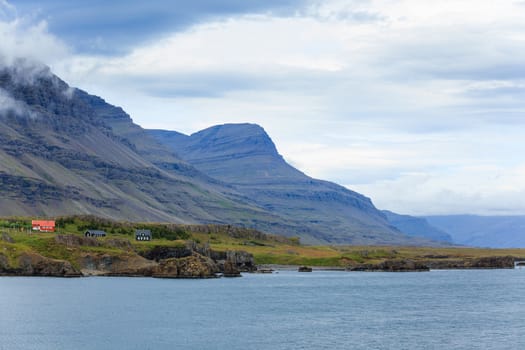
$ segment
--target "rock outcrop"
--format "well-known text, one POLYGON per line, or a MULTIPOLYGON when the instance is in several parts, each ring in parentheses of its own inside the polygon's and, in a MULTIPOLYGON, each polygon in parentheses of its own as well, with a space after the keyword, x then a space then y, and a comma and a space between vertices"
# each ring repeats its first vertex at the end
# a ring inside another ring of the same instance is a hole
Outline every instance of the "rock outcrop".
POLYGON ((215 251, 209 248, 208 244, 200 245, 192 241, 188 241, 184 246, 174 247, 156 246, 150 250, 140 253, 144 258, 155 261, 161 264, 165 260, 186 258, 192 256, 199 255, 207 258, 214 263, 219 272, 226 276, 240 276, 240 272, 255 272, 257 268, 255 264, 253 255, 244 251, 215 251))
POLYGON ((515 258, 511 256, 502 256, 498 257, 488 257, 476 258, 454 259, 444 259, 427 261, 423 262, 430 268, 433 269, 496 269, 515 268, 514 264, 515 258))
POLYGON ((301 266, 298 268, 298 272, 311 272, 314 270, 310 267, 306 266, 301 266))
POLYGON ((172 258, 160 261, 160 263, 153 270, 152 276, 160 278, 209 278, 216 277, 216 274, 219 273, 219 269, 213 260, 197 253, 191 254, 193 255, 182 258, 172 258))
POLYGON ((62 277, 78 277, 82 276, 81 272, 77 269, 68 261, 48 258, 35 253, 22 253, 18 258, 16 264, 10 264, 8 258, 4 255, 0 253, 0 275, 9 276, 39 276, 62 277))
POLYGON ((359 264, 347 267, 347 270, 352 271, 358 271, 381 272, 399 272, 422 271, 429 271, 429 267, 422 263, 408 259, 393 259, 391 260, 385 260, 381 262, 373 264, 374 263, 359 264))
POLYGON ((243 251, 225 251, 227 252, 220 251, 216 251, 210 250, 210 257, 223 269, 226 262, 228 261, 232 263, 239 271, 244 272, 253 272, 257 270, 257 266, 255 264, 253 255, 247 252, 243 251))
POLYGON ((135 254, 115 254, 115 255, 104 253, 82 253, 80 258, 81 270, 83 274, 87 276, 92 275, 117 276, 151 276, 153 270, 158 264, 135 254))
POLYGON ((376 263, 352 264, 346 268, 350 271, 373 271, 396 272, 421 271, 428 271, 431 269, 490 269, 515 268, 514 264, 515 258, 511 256, 493 257, 469 258, 457 259, 459 258, 450 258, 447 256, 432 256, 432 258, 420 260, 402 259, 389 259, 376 263))
POLYGON ((175 258, 177 259, 187 257, 192 255, 194 251, 190 244, 185 246, 174 247, 164 246, 156 246, 150 250, 140 253, 143 257, 149 260, 153 260, 158 262, 162 260, 175 258))
POLYGON ((234 262, 230 260, 226 260, 223 266, 223 276, 226 277, 241 277, 240 271, 239 270, 234 262))

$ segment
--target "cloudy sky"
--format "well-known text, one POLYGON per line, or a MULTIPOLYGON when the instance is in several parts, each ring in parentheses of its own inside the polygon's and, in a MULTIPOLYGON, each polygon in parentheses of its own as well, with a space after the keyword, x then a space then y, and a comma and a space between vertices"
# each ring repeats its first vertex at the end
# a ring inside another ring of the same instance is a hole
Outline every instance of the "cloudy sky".
POLYGON ((290 163, 312 176, 334 181, 371 197, 379 208, 410 214, 525 214, 525 1, 459 0, 218 0, 159 1, 0 0, 0 54, 5 62, 20 56, 39 59, 70 84, 104 97, 108 102, 121 106, 143 127, 177 130, 188 134, 215 124, 238 122, 259 123, 271 135, 279 150, 290 163))

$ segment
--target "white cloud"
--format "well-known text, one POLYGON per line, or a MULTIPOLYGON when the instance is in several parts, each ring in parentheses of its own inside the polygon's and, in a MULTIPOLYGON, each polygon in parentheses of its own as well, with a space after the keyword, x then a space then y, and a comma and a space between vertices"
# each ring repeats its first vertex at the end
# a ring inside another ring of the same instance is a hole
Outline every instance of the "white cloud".
POLYGON ((1 88, 0 89, 0 115, 11 111, 17 114, 21 114, 24 110, 20 103, 12 98, 6 91, 1 88))
POLYGON ((18 18, 5 21, 0 21, 0 62, 6 64, 10 64, 15 60, 21 58, 31 59, 51 65, 67 57, 69 52, 67 47, 58 39, 49 33, 46 22, 31 23, 28 19, 18 18))
POLYGON ((13 116, 33 119, 39 117, 38 113, 30 110, 25 103, 15 100, 8 92, 1 88, 0 89, 0 117, 3 117, 12 113, 13 116))
POLYGON ((488 166, 459 168, 447 172, 401 173, 395 179, 378 181, 372 184, 353 185, 353 189, 360 191, 372 197, 376 206, 405 214, 418 215, 462 214, 495 215, 522 215, 525 211, 525 203, 523 199, 525 195, 525 184, 523 180, 525 175, 525 164, 514 167, 488 166))

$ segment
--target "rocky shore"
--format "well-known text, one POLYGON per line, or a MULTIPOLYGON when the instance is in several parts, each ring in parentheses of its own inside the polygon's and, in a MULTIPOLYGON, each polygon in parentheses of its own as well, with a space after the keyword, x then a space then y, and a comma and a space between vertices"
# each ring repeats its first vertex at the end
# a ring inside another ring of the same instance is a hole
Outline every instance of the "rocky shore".
MULTIPOLYGON (((0 276, 42 276, 65 277, 98 276, 141 276, 161 278, 195 278, 240 277, 242 272, 257 272, 253 254, 240 250, 219 251, 210 248, 209 244, 198 244, 193 241, 180 241, 162 245, 135 245, 126 238, 116 238, 99 239, 70 234, 57 234, 51 237, 30 239, 26 235, 24 245, 16 241, 6 233, 0 233, 0 276)), ((424 253, 413 258, 402 257, 397 251, 367 251, 358 255, 355 260, 345 259, 345 265, 333 267, 315 267, 316 270, 370 271, 395 272, 426 271, 433 269, 491 269, 514 268, 516 261, 523 261, 523 257, 519 258, 512 256, 470 256, 458 254, 434 254, 424 253)), ((258 271, 262 273, 270 273, 276 270, 292 270, 304 272, 313 271, 311 266, 262 265, 258 271)))
POLYGON ((472 258, 466 258, 460 259, 443 256, 441 257, 430 257, 421 260, 401 259, 389 259, 376 263, 352 264, 347 267, 347 271, 393 272, 428 271, 432 269, 511 269, 515 267, 515 258, 511 256, 472 258))
POLYGON ((65 277, 98 276, 142 276, 162 278, 194 278, 239 277, 241 272, 250 272, 256 270, 253 256, 243 251, 229 251, 223 252, 215 251, 204 245, 199 245, 191 241, 182 246, 173 247, 157 246, 145 251, 135 251, 129 240, 121 239, 113 239, 102 241, 92 238, 73 235, 56 235, 54 239, 55 250, 69 256, 67 259, 52 259, 33 252, 18 252, 15 244, 9 235, 3 233, 0 238, 4 243, 4 252, 0 251, 0 276, 42 276, 65 277), (99 248, 106 251, 91 251, 91 248, 99 248))

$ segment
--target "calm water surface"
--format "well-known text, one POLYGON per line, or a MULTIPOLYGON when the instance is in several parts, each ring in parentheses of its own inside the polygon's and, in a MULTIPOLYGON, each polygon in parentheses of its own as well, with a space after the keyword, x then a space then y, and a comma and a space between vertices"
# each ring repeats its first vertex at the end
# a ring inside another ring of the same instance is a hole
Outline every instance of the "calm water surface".
POLYGON ((362 273, 328 272, 299 273, 282 271, 271 275, 249 275, 236 279, 191 280, 169 280, 145 278, 96 278, 66 279, 44 278, 0 278, 0 349, 177 349, 429 349, 525 349, 525 269, 511 270, 435 271, 424 273, 362 273))

